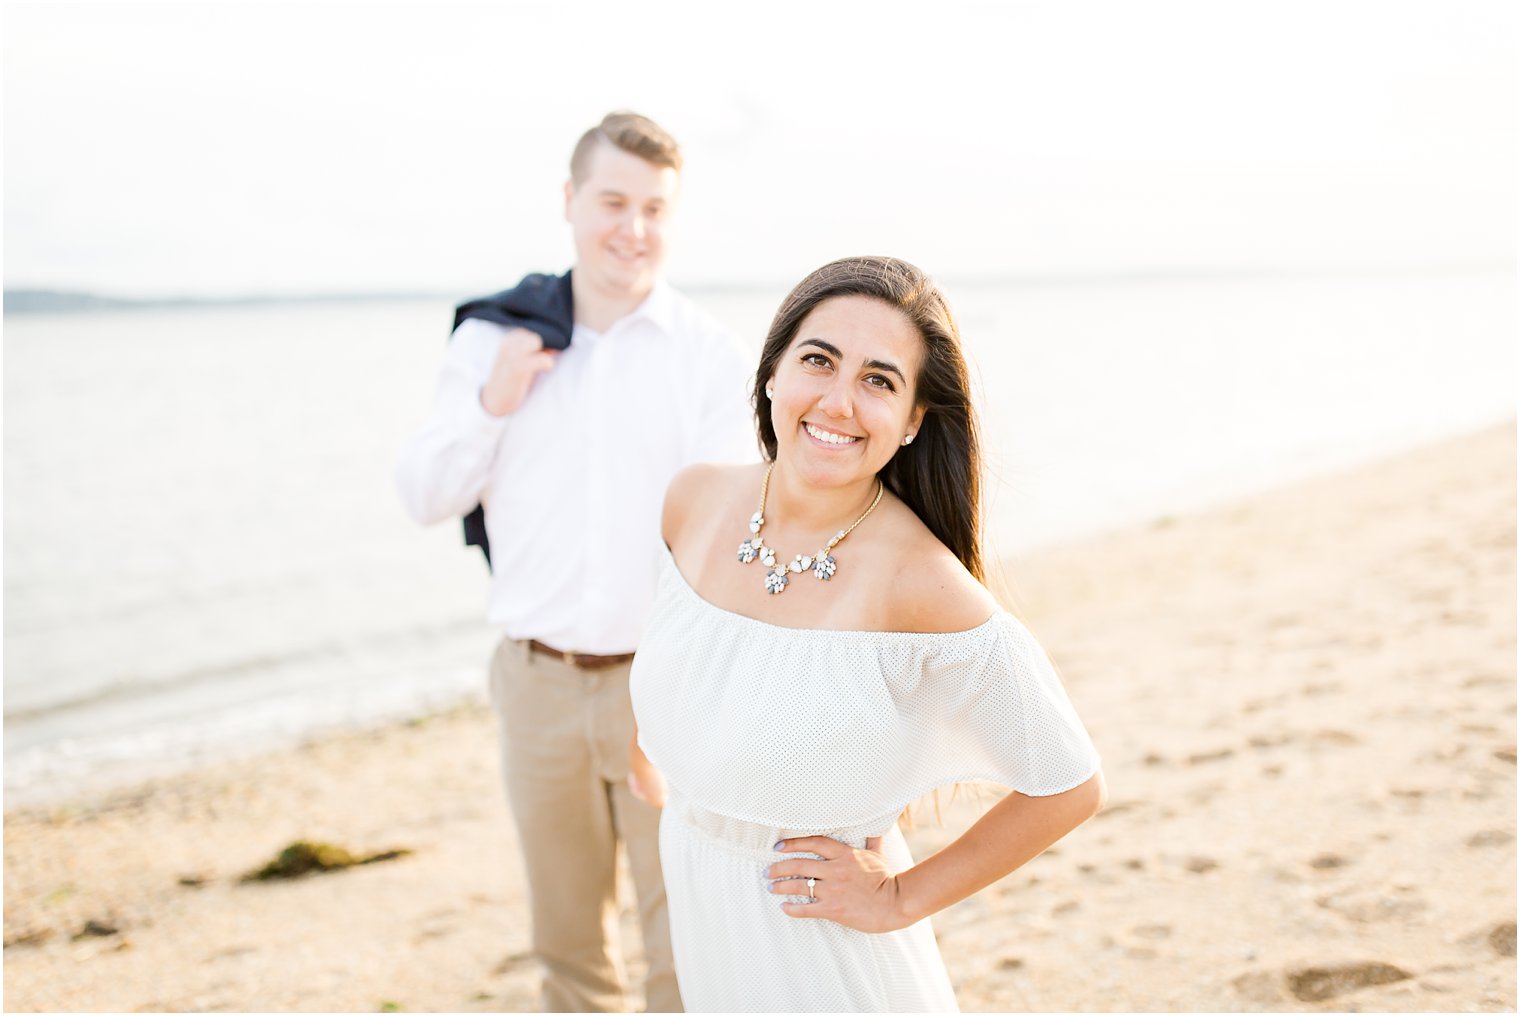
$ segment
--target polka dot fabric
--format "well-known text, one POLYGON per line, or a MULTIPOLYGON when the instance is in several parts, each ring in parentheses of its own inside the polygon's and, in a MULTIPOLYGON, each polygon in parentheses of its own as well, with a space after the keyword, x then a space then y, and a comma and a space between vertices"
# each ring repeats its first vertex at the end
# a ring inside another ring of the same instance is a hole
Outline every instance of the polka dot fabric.
POLYGON ((655 607, 632 668, 631 688, 642 749, 665 776, 672 793, 661 822, 661 845, 678 979, 688 1011, 945 1011, 956 1006, 928 922, 886 935, 865 934, 825 920, 787 918, 764 880, 764 868, 781 857, 770 848, 779 838, 820 833, 858 846, 877 834, 897 871, 913 864, 894 822, 905 805, 943 784, 987 778, 1033 797, 1059 793, 1084 783, 1098 768, 1098 756, 1046 656, 1021 623, 1005 612, 968 631, 942 634, 814 630, 779 627, 718 608, 696 595, 664 547, 655 607))

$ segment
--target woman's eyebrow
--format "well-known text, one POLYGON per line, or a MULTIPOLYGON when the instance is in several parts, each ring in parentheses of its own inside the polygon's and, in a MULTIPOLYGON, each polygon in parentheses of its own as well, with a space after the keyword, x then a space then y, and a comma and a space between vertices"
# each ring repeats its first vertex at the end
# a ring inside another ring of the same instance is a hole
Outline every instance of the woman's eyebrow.
POLYGON ((815 338, 809 338, 801 341, 798 345, 814 345, 838 359, 842 359, 842 352, 835 346, 821 339, 815 338))
POLYGON ((904 375, 896 365, 888 362, 877 360, 866 360, 864 366, 867 368, 894 373, 905 385, 906 380, 904 375))

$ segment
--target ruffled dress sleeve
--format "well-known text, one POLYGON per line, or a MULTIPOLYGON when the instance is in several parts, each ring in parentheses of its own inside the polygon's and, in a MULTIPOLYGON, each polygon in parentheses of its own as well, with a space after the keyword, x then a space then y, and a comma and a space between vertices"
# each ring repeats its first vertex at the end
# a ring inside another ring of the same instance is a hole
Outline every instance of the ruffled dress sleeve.
POLYGON ((926 645, 918 673, 904 675, 897 696, 910 771, 902 774, 908 783, 926 790, 945 783, 974 779, 990 780, 1029 796, 1047 796, 1067 791, 1087 781, 1099 768, 1100 759, 1050 660, 1023 624, 1004 612, 976 631, 975 638, 949 638, 926 645))

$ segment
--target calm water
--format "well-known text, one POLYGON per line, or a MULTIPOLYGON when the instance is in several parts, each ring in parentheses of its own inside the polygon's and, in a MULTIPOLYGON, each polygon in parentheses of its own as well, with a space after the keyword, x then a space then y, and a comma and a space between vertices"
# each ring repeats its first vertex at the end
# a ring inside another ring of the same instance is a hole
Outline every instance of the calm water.
MULTIPOLYGON (((5 786, 8 803, 55 795, 84 785, 480 697, 493 634, 482 622, 486 569, 451 524, 420 530, 403 515, 390 486, 394 452, 425 406, 451 312, 446 301, 368 303, 11 317, 5 319, 5 786)), ((992 537, 1006 551, 1203 504, 1513 417, 1516 288, 1512 274, 948 286, 981 383, 993 470, 992 537)), ((693 294, 757 347, 782 290, 693 294)))

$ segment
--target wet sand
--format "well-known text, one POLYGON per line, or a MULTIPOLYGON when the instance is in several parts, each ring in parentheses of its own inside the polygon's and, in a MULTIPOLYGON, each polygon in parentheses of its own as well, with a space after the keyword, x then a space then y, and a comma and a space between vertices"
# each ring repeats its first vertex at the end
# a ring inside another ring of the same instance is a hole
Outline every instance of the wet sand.
MULTIPOLYGON (((1515 886, 1515 432, 1513 424, 1214 510, 1046 550, 1006 563, 1018 610, 1053 655, 1104 757, 1111 795, 1108 809, 1042 857, 934 920, 963 1010, 1515 1010, 1515 886)), ((531 1010, 536 1004, 522 878, 496 771, 493 719, 478 707, 217 766, 72 803, 5 815, 5 1001, 8 1010, 531 1010), (360 852, 411 848, 403 858, 277 884, 238 881, 295 839, 327 840, 360 852)), ((945 807, 943 828, 921 807, 909 840, 920 857, 958 832, 992 796, 969 788, 945 807)))

